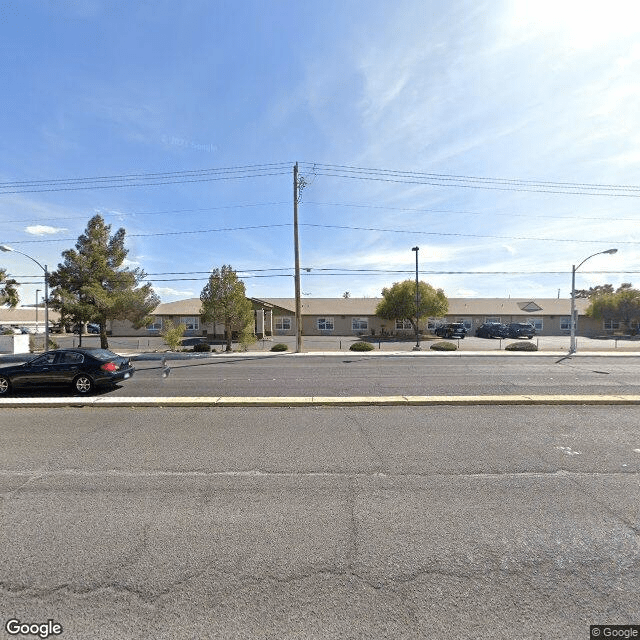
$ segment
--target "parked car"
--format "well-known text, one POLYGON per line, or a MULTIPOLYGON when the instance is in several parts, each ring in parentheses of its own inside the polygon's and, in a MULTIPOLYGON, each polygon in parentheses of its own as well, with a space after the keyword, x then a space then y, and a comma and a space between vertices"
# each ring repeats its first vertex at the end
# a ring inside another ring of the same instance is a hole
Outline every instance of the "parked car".
POLYGON ((493 322, 488 322, 483 324, 476 329, 475 336, 485 338, 507 337, 508 328, 505 324, 493 322))
POLYGON ((76 348, 52 350, 39 355, 24 364, 0 367, 0 396, 5 395, 13 389, 29 387, 45 387, 64 385, 70 385, 80 394, 85 395, 91 392, 96 386, 113 385, 132 376, 135 370, 128 359, 105 349, 76 348))
POLYGON ((92 334, 99 334, 100 332, 100 325, 95 323, 88 323, 87 326, 87 333, 92 334))
POLYGON ((36 334, 36 328, 34 327, 21 326, 17 328, 19 328, 22 334, 36 334))
POLYGON ((5 325, 1 327, 0 328, 0 334, 10 335, 11 334, 16 334, 14 335, 22 334, 22 330, 16 326, 12 325, 8 326, 9 325, 5 325))
POLYGON ((522 337, 530 339, 535 335, 536 331, 534 326, 528 323, 510 323, 507 328, 507 337, 512 338, 518 338, 522 337))
POLYGON ((455 337, 464 339, 467 332, 466 328, 463 323, 449 323, 438 326, 434 331, 435 335, 445 338, 450 338, 455 337))

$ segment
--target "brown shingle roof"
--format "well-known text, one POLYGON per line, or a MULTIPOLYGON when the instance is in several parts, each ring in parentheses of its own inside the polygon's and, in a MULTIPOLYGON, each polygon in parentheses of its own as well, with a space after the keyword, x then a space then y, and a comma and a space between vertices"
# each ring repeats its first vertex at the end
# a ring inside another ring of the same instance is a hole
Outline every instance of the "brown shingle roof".
MULTIPOLYGON (((449 317, 484 316, 531 316, 570 315, 570 299, 546 298, 449 298, 449 317)), ((381 298, 303 298, 301 302, 303 315, 318 316, 326 315, 331 316, 345 315, 354 316, 373 316, 381 298)), ((196 316, 200 314, 201 302, 199 297, 185 300, 161 304, 154 310, 154 315, 179 315, 196 316)), ((256 306, 275 307, 295 315, 295 298, 250 298, 256 306)), ((576 299, 576 306, 582 316, 589 304, 589 299, 576 299)))

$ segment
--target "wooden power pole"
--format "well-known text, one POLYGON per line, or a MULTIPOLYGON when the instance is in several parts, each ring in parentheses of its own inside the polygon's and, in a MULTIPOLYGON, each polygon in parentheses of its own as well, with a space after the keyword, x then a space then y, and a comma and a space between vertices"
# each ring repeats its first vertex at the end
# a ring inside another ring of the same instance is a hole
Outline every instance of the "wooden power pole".
POLYGON ((296 162, 293 171, 293 196, 294 218, 294 243, 295 265, 295 305, 296 327, 296 352, 302 352, 303 348, 302 331, 301 300, 300 269, 299 249, 298 226, 298 208, 299 192, 298 163, 296 162))

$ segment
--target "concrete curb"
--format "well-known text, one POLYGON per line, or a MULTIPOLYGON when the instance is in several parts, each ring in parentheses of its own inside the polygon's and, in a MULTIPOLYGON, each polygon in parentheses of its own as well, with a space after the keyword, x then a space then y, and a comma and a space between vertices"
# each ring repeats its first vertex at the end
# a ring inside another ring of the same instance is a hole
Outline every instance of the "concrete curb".
POLYGON ((514 405, 640 405, 640 395, 489 395, 485 396, 364 396, 342 397, 317 396, 283 397, 121 397, 114 398, 101 397, 21 398, 23 399, 0 398, 0 408, 54 408, 77 407, 106 408, 164 407, 287 407, 328 406, 445 406, 514 405))

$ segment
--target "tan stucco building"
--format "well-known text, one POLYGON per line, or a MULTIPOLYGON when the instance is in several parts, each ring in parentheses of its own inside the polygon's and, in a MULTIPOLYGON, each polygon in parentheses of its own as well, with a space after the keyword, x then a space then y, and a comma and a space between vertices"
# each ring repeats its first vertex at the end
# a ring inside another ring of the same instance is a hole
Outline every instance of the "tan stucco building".
MULTIPOLYGON (((449 311, 445 318, 421 318, 421 330, 428 330, 443 322, 463 321, 471 335, 483 322, 528 322, 534 324, 538 335, 569 335, 570 299, 494 298, 449 298, 449 311)), ((411 324, 401 319, 394 321, 384 320, 375 316, 375 310, 381 298, 303 298, 302 303, 302 335, 399 335, 412 333, 411 324)), ((200 317, 201 302, 198 297, 159 305, 154 312, 155 321, 147 328, 134 330, 128 322, 114 321, 111 327, 112 335, 158 335, 167 321, 180 322, 186 325, 185 336, 223 336, 223 326, 202 323, 200 317)), ((251 298, 256 318, 255 327, 258 337, 296 334, 295 302, 294 298, 251 298)), ((618 329, 618 325, 588 318, 584 314, 590 303, 588 299, 576 299, 576 306, 578 313, 578 335, 591 336, 612 334, 618 329)))

